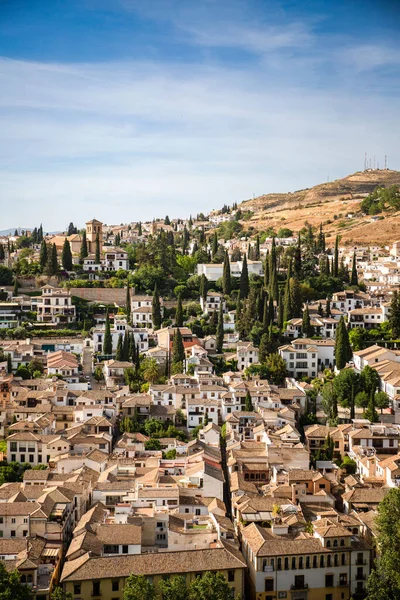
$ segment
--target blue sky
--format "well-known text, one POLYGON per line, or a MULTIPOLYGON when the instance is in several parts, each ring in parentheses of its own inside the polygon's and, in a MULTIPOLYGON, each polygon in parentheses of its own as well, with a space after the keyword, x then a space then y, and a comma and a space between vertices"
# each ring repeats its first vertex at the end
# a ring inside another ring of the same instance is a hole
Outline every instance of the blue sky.
POLYGON ((46 231, 65 227, 71 219, 80 225, 93 216, 109 224, 165 216, 185 216, 272 191, 291 191, 345 175, 362 168, 365 151, 382 164, 387 153, 390 168, 399 168, 400 46, 398 40, 400 9, 399 2, 339 1, 199 0, 1 0, 0 7, 0 229, 43 223, 46 231))

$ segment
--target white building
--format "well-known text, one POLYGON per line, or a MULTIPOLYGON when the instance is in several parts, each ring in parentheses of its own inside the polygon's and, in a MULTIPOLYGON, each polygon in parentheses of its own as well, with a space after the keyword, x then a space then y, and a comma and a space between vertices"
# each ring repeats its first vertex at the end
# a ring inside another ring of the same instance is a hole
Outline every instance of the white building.
MULTIPOLYGON (((223 276, 223 263, 218 264, 210 263, 208 264, 202 263, 197 265, 197 273, 200 277, 203 273, 209 281, 216 281, 223 276)), ((259 276, 263 276, 263 266, 262 261, 255 261, 247 260, 248 275, 254 274, 259 276)), ((240 277, 244 261, 230 262, 231 276, 240 277)))
POLYGON ((37 303, 37 320, 44 323, 65 324, 74 322, 76 319, 76 314, 75 307, 72 303, 71 295, 70 291, 65 288, 56 288, 50 285, 42 286, 42 297, 39 297, 37 303))

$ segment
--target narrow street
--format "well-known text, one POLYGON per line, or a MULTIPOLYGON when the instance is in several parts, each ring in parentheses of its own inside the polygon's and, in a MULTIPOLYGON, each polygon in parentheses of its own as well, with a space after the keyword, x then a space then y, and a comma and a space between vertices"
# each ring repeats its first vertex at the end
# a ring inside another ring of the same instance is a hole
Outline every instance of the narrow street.
POLYGON ((89 347, 84 347, 82 354, 82 358, 83 376, 89 376, 88 382, 89 380, 92 389, 100 389, 100 385, 95 379, 92 373, 92 364, 93 350, 89 347))

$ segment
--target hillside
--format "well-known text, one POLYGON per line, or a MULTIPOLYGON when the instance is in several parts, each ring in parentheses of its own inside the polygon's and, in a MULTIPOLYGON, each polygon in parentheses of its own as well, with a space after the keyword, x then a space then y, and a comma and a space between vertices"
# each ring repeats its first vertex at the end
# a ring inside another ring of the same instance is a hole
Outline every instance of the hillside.
POLYGON ((322 221, 328 242, 339 232, 343 244, 366 243, 383 245, 392 242, 400 237, 400 212, 388 212, 381 215, 383 219, 372 222, 370 216, 363 217, 359 210, 360 201, 378 186, 400 185, 400 172, 391 170, 372 170, 352 174, 342 179, 318 185, 311 188, 290 193, 267 194, 241 203, 238 207, 244 212, 250 210, 254 213, 250 220, 243 223, 250 225, 261 231, 271 227, 276 231, 283 226, 297 232, 304 226, 305 220, 317 227, 322 221))

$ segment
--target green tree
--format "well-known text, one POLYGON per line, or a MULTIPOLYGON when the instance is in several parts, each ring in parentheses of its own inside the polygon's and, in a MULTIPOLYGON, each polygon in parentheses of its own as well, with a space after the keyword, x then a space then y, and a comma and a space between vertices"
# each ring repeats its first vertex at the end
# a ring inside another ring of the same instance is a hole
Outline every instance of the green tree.
POLYGON ((29 600, 33 599, 33 592, 29 586, 21 583, 20 576, 18 570, 8 571, 2 561, 0 564, 0 600, 29 600))
POLYGON ((352 351, 351 346, 349 340, 348 331, 343 316, 341 316, 337 329, 336 333, 335 344, 335 355, 336 367, 340 370, 344 368, 349 360, 351 360, 352 356, 352 351))
POLYGON ((243 258, 242 269, 240 279, 240 298, 243 299, 247 298, 249 293, 249 280, 247 262, 246 254, 243 258))
POLYGON ((224 323, 223 310, 223 306, 222 297, 221 299, 219 311, 216 332, 216 349, 217 353, 221 354, 223 350, 224 332, 224 323))
POLYGON ((53 243, 49 252, 48 251, 48 256, 46 268, 46 274, 50 276, 52 276, 56 274, 58 270, 58 262, 56 245, 53 243))
POLYGON ((97 382, 100 382, 103 378, 103 372, 101 367, 100 366, 96 366, 94 373, 94 376, 97 382))
POLYGON ((218 572, 210 572, 208 571, 201 577, 196 578, 191 584, 189 588, 189 600, 232 600, 231 588, 223 575, 218 572))
POLYGON ((283 383, 285 378, 287 375, 287 370, 285 361, 278 353, 272 353, 267 356, 265 363, 267 370, 268 374, 268 378, 273 385, 279 385, 283 383))
POLYGON ((356 254, 355 252, 353 253, 352 268, 350 282, 350 284, 354 286, 358 286, 358 276, 356 262, 356 254))
POLYGON ((188 591, 186 585, 186 579, 182 576, 174 576, 170 578, 165 580, 161 580, 158 587, 161 594, 161 600, 187 600, 188 596, 188 591))
POLYGON ((200 277, 200 297, 203 298, 204 303, 205 301, 207 296, 208 288, 208 282, 207 278, 203 273, 200 277))
POLYGON ((73 600, 73 595, 69 592, 65 592, 60 586, 56 586, 53 590, 50 597, 51 600, 73 600))
POLYGON ((131 313, 131 306, 130 287, 129 283, 127 280, 126 293, 126 304, 125 309, 127 317, 127 322, 130 323, 131 313))
POLYGON ((397 290, 395 290, 392 297, 391 304, 391 310, 390 314, 389 321, 392 331, 392 339, 396 339, 400 338, 400 298, 399 294, 397 290))
POLYGON ((112 353, 112 338, 110 328, 110 323, 108 309, 106 315, 105 330, 103 344, 103 354, 109 357, 112 353))
POLYGON ((376 408, 378 408, 381 412, 382 415, 383 410, 389 407, 390 406, 390 402, 389 397, 385 392, 381 391, 380 391, 375 394, 375 402, 376 408))
POLYGON ((156 595, 155 586, 151 583, 147 577, 140 575, 131 574, 127 579, 125 585, 123 595, 123 600, 156 600, 156 595))
POLYGON ((159 375, 158 365, 156 360, 152 358, 146 358, 142 363, 143 374, 143 378, 146 382, 150 383, 154 383, 158 379, 159 375))
POLYGON ((123 338, 122 334, 119 334, 118 339, 116 351, 116 359, 117 361, 121 361, 123 357, 123 338))
POLYGON ((46 267, 48 259, 48 248, 45 240, 43 240, 41 244, 40 252, 40 256, 39 260, 42 272, 46 267))
POLYGON ((156 284, 154 288, 154 290, 152 302, 152 318, 153 328, 158 330, 161 326, 161 313, 160 298, 159 296, 157 284, 156 284))
POLYGON ((183 325, 183 314, 182 299, 181 295, 179 295, 177 305, 175 317, 175 326, 178 327, 182 327, 183 325))
POLYGON ((302 310, 302 306, 301 291, 299 281, 296 276, 290 279, 290 301, 292 317, 296 318, 300 318, 302 310))
POLYGON ((250 390, 247 390, 245 400, 245 411, 249 412, 253 412, 254 411, 254 407, 253 407, 251 395, 249 391, 250 390))
POLYGON ((231 293, 231 276, 229 256, 227 251, 226 250, 224 258, 223 269, 222 286, 223 294, 228 295, 231 293))
POLYGON ((63 245, 62 256, 62 260, 61 258, 63 268, 67 271, 71 271, 73 267, 72 256, 70 244, 67 238, 66 238, 63 245))
POLYGON ((269 350, 269 344, 268 335, 267 333, 263 333, 261 337, 259 349, 259 362, 263 364, 266 360, 269 350))
POLYGON ((377 546, 379 549, 379 554, 375 564, 375 569, 372 571, 367 584, 367 600, 398 600, 400 597, 400 553, 398 550, 400 546, 400 530, 398 524, 400 521, 400 489, 396 488, 391 488, 379 504, 377 510, 378 514, 375 520, 378 532, 377 539, 377 546))
POLYGON ((177 328, 174 334, 172 348, 172 365, 180 365, 182 369, 182 364, 185 358, 184 346, 180 330, 181 329, 177 328))
POLYGON ((15 277, 14 284, 13 295, 14 297, 18 295, 19 286, 18 279, 19 278, 15 277))
POLYGON ((88 255, 88 248, 87 243, 86 230, 83 230, 82 237, 80 252, 80 262, 83 263, 83 261, 88 255))
POLYGON ((304 311, 303 310, 302 325, 302 330, 303 336, 307 337, 311 337, 314 333, 314 329, 311 324, 311 321, 308 306, 307 304, 306 307, 304 311))
POLYGON ((339 236, 337 235, 335 239, 334 255, 333 266, 333 274, 332 272, 333 277, 338 277, 339 267, 339 236))

